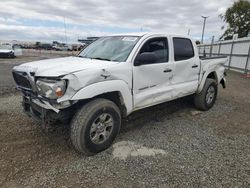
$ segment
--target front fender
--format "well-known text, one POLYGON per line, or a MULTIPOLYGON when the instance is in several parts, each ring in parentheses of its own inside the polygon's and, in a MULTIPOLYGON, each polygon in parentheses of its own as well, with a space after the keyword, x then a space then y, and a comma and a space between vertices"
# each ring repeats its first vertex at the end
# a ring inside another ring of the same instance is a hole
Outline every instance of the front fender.
POLYGON ((121 80, 108 80, 110 81, 105 81, 92 84, 85 87, 79 90, 70 100, 79 100, 92 98, 99 95, 110 92, 116 92, 116 91, 120 92, 120 93, 123 98, 123 100, 127 110, 127 114, 131 113, 133 109, 133 97, 130 89, 127 83, 121 80))

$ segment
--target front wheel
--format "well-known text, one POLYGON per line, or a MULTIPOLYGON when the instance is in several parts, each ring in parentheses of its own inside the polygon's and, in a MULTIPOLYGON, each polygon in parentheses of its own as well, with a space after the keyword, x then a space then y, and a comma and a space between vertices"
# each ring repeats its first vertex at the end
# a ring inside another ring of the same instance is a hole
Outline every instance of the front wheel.
POLYGON ((202 90, 199 94, 195 94, 194 99, 194 103, 196 107, 197 108, 204 111, 208 110, 214 105, 217 95, 218 88, 217 85, 216 81, 213 79, 207 78, 207 80, 205 82, 204 86, 202 90))
POLYGON ((13 52, 10 52, 8 55, 9 58, 14 58, 15 56, 13 52))
POLYGON ((70 135, 71 141, 75 149, 79 152, 86 155, 91 155, 102 151, 108 148, 112 143, 116 137, 119 132, 121 125, 121 118, 120 111, 116 104, 111 101, 104 99, 96 99, 91 101, 83 106, 76 114, 73 118, 71 124, 71 128, 70 135))

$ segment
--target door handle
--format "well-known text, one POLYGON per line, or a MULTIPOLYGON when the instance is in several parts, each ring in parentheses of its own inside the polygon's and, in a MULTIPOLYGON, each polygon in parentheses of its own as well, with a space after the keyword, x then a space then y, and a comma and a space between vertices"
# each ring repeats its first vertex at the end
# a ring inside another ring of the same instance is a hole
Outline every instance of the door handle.
POLYGON ((167 69, 169 68, 165 69, 163 72, 165 73, 170 72, 173 70, 171 69, 167 69))
POLYGON ((193 68, 197 68, 198 66, 199 65, 195 64, 191 67, 193 68))

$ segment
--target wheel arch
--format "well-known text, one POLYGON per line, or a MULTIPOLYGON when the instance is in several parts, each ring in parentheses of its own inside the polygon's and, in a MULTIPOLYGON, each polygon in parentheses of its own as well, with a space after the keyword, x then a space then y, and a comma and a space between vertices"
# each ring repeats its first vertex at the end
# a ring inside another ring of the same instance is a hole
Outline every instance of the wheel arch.
POLYGON ((76 93, 76 94, 70 99, 74 101, 77 100, 82 103, 95 98, 104 98, 109 100, 115 103, 119 108, 121 112, 122 117, 126 117, 128 114, 132 112, 133 105, 133 99, 131 91, 128 86, 124 81, 118 80, 112 80, 110 81, 101 82, 93 84, 92 84, 83 88, 76 93))
POLYGON ((218 82, 218 77, 216 71, 214 71, 210 72, 207 76, 207 78, 210 78, 216 81, 217 84, 218 82))
POLYGON ((120 91, 114 91, 112 92, 104 93, 96 96, 92 98, 103 98, 109 100, 113 102, 117 105, 121 112, 122 117, 126 117, 127 115, 127 109, 125 104, 124 101, 123 97, 120 91))
POLYGON ((197 92, 198 93, 200 93, 202 90, 204 86, 205 82, 207 78, 214 79, 218 85, 219 81, 218 74, 215 70, 210 70, 212 71, 207 71, 204 73, 199 86, 197 92))

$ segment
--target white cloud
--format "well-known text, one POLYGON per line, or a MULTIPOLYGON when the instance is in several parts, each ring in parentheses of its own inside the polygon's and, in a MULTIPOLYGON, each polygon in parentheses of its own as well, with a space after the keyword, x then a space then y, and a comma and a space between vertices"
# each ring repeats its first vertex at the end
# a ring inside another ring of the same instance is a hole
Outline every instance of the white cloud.
POLYGON ((190 28, 192 35, 197 38, 201 35, 202 25, 203 21, 201 15, 209 16, 206 27, 206 33, 207 37, 214 35, 218 37, 223 33, 220 29, 223 24, 222 20, 217 16, 226 10, 233 2, 233 0, 212 0, 208 1, 192 0, 157 0, 153 1, 139 0, 126 0, 122 1, 112 0, 101 1, 93 0, 68 0, 64 1, 52 0, 34 1, 36 0, 2 0, 0 12, 0 38, 24 39, 37 40, 50 40, 57 39, 64 36, 63 19, 66 18, 67 24, 74 24, 67 27, 67 34, 69 38, 75 39, 79 36, 90 35, 95 35, 112 32, 112 28, 108 31, 101 28, 113 27, 111 28, 120 27, 134 29, 146 28, 152 31, 161 31, 175 33, 186 34, 190 28), (20 20, 28 20, 55 21, 63 23, 61 28, 50 26, 33 26, 21 25, 20 20), (82 30, 82 26, 88 26, 87 29, 82 30))

